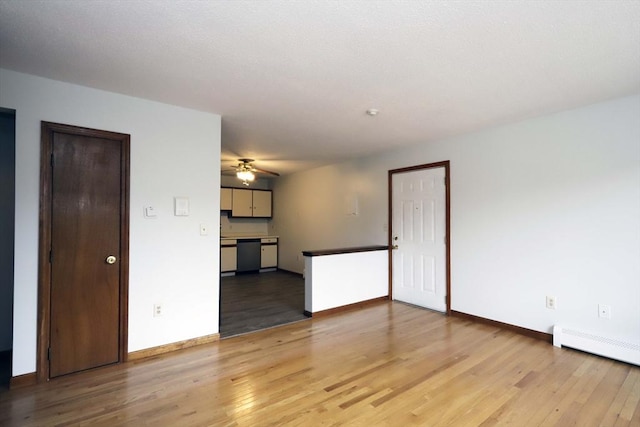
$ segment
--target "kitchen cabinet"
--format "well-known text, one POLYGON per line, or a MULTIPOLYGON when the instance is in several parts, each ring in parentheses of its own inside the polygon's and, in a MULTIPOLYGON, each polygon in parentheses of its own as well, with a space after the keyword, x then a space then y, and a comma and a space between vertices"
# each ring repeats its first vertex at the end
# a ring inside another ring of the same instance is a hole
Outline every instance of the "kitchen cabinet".
POLYGON ((268 268, 277 267, 278 263, 278 253, 277 238, 262 238, 261 241, 261 268, 268 268))
POLYGON ((230 188, 221 188, 220 197, 220 210, 232 210, 232 189, 230 188))
POLYGON ((221 241, 221 259, 220 263, 221 269, 221 273, 230 272, 235 272, 237 268, 237 241, 230 239, 225 239, 221 241))
POLYGON ((241 189, 235 189, 235 187, 232 191, 232 216, 239 217, 249 217, 253 216, 253 190, 241 189))
POLYGON ((232 275, 239 272, 260 271, 270 271, 278 267, 278 236, 254 236, 249 235, 238 237, 234 236, 222 237, 220 241, 220 253, 221 251, 220 271, 223 276, 232 275))
POLYGON ((272 191, 257 190, 253 190, 253 217, 261 217, 270 218, 272 215, 272 191))
POLYGON ((272 192, 268 190, 260 190, 238 189, 233 188, 232 191, 232 217, 249 217, 270 218, 272 215, 272 192))

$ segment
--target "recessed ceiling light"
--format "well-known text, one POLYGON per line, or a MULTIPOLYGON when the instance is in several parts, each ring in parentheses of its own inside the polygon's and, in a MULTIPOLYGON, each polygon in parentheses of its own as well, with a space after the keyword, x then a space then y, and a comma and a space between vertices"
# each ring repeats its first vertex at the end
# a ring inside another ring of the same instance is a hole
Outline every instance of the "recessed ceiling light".
POLYGON ((379 110, 377 109, 372 108, 367 110, 366 109, 366 114, 370 116, 376 116, 379 112, 379 110))

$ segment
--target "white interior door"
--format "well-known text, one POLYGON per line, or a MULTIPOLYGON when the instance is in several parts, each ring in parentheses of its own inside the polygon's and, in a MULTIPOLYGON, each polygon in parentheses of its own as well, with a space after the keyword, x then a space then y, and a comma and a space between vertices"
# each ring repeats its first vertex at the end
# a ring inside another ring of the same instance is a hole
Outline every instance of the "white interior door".
POLYGON ((397 246, 393 251, 392 262, 393 275, 392 279, 393 299, 435 310, 446 312, 446 245, 445 241, 446 223, 446 201, 445 170, 444 166, 392 174, 392 245, 397 246))

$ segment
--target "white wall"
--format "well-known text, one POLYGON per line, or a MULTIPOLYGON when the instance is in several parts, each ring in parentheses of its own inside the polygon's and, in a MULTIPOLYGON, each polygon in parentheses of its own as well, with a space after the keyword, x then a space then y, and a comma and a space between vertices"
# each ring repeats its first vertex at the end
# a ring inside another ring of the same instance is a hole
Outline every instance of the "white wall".
POLYGON ((278 178, 274 183, 273 195, 274 205, 274 215, 271 226, 272 232, 279 236, 279 267, 291 271, 302 273, 304 268, 303 250, 316 250, 382 244, 387 244, 387 233, 385 229, 387 223, 386 190, 386 170, 383 166, 369 165, 365 159, 353 162, 328 166, 278 178), (355 216, 349 214, 349 204, 355 197, 358 201, 359 215, 355 216))
POLYGON ((16 218, 13 376, 35 371, 36 353, 38 215, 39 180, 40 120, 131 134, 130 207, 129 352, 218 332, 219 263, 218 226, 220 174, 220 116, 68 84, 0 69, 0 107, 16 109, 16 218), (190 198, 191 215, 187 217, 172 216, 173 196, 186 196, 190 198), (158 219, 143 219, 143 208, 146 204, 156 206, 158 219), (152 309, 155 302, 164 303, 164 316, 153 318, 152 309), (203 237, 199 235, 199 223, 209 224, 210 235, 203 237))
POLYGON ((305 256, 305 311, 312 313, 388 296, 388 252, 384 250, 371 251, 317 256, 305 256))
POLYGON ((234 175, 221 175, 221 186, 224 187, 238 188, 249 189, 271 189, 273 179, 267 178, 256 178, 248 187, 243 185, 241 181, 234 175))
POLYGON ((274 182, 275 209, 279 212, 273 224, 280 236, 280 267, 301 273, 303 266, 300 251, 373 244, 387 244, 387 170, 445 160, 451 160, 451 227, 452 309, 471 314, 547 333, 557 323, 633 342, 640 342, 640 160, 640 96, 632 96, 432 143, 427 143, 342 164, 333 165, 283 177, 274 182), (358 217, 344 215, 344 200, 357 193, 360 209, 358 217), (613 315, 611 320, 598 319, 597 303, 611 304, 613 315), (549 311, 545 306, 545 295, 557 296, 558 309, 549 311))

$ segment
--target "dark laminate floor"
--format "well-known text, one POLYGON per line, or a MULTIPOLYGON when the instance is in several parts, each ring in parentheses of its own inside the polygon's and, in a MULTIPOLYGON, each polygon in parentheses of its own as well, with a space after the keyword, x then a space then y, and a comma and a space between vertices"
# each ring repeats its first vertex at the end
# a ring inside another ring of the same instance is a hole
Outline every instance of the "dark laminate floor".
POLYGON ((304 280, 301 276, 291 273, 279 271, 265 273, 245 274, 221 278, 221 305, 220 336, 224 338, 271 327, 307 319, 304 313, 304 280))

